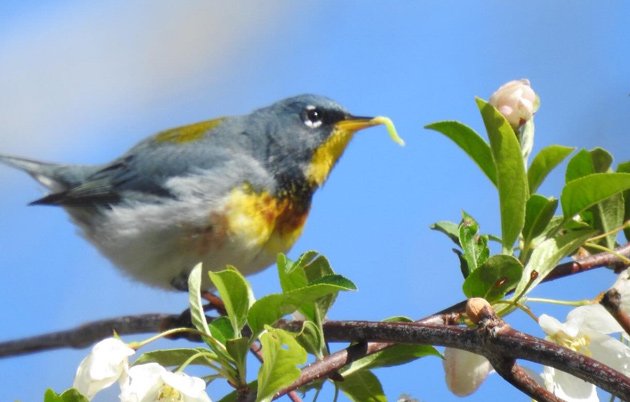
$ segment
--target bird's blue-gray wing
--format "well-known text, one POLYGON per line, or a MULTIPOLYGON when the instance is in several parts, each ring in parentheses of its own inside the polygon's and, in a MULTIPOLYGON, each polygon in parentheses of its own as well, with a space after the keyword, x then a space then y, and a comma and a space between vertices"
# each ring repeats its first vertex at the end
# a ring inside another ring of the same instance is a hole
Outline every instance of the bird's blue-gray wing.
POLYGON ((136 199, 158 202, 175 196, 167 184, 169 179, 198 173, 204 171, 216 169, 225 164, 236 154, 241 153, 249 144, 238 139, 248 137, 238 135, 238 126, 232 127, 237 131, 227 129, 223 124, 216 124, 200 133, 189 128, 204 129, 199 122, 197 125, 182 127, 160 133, 141 142, 124 155, 89 175, 83 182, 63 191, 51 194, 32 203, 35 204, 74 206, 113 205, 119 203, 126 196, 131 195, 136 199))

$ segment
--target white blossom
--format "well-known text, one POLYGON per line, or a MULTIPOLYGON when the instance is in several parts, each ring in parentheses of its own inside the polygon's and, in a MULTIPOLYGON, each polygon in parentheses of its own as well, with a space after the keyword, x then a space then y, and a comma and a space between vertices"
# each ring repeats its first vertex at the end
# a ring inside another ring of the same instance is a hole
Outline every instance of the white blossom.
MULTIPOLYGON (((621 332, 621 327, 608 313, 601 305, 589 305, 576 308, 569 313, 566 322, 562 323, 556 319, 544 314, 539 317, 539 324, 546 334, 548 339, 558 344, 590 357, 603 363, 627 376, 630 375, 630 347, 607 334, 621 332)), ((568 401, 598 401, 595 386, 571 375, 550 367, 545 367, 542 375, 546 388, 557 396, 568 401)))
POLYGON ((110 386, 117 381, 121 382, 126 380, 127 373, 129 366, 128 361, 128 357, 134 354, 135 350, 131 348, 119 339, 115 338, 108 338, 97 343, 87 357, 83 359, 78 368, 75 377, 73 385, 79 392, 91 400, 97 392, 110 386))
POLYGON ((206 384, 201 378, 189 376, 185 373, 179 372, 174 373, 169 371, 162 366, 156 363, 147 363, 134 366, 129 369, 128 380, 126 384, 121 385, 121 391, 120 398, 121 402, 151 402, 155 401, 166 402, 212 402, 206 392, 206 384))
POLYGON ((488 360, 484 357, 464 350, 445 347, 443 364, 447 385, 450 391, 459 396, 465 396, 471 394, 478 389, 478 388, 485 379, 492 369, 491 365, 488 360))

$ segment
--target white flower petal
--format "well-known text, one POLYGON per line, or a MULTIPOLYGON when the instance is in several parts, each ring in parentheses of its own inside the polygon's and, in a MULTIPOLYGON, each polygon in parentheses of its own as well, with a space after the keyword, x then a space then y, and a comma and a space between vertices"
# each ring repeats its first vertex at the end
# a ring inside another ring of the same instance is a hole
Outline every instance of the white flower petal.
POLYGON ((590 350, 593 358, 622 373, 627 376, 630 376, 630 347, 618 340, 606 335, 596 334, 592 333, 591 336, 590 350))
MULTIPOLYGON (((588 305, 573 309, 567 316, 567 322, 563 324, 559 323, 555 318, 543 315, 539 318, 539 323, 550 339, 564 346, 591 357, 626 375, 630 375, 630 347, 607 334, 621 331, 620 327, 601 305, 588 305)), ((594 386, 566 373, 546 366, 543 373, 546 388, 551 391, 557 396, 568 401, 598 401, 594 386)))
POLYGON ((89 355, 83 359, 78 368, 72 386, 89 399, 92 399, 96 393, 118 381, 126 377, 128 368, 128 357, 134 354, 135 350, 131 348, 119 339, 113 338, 108 338, 95 345, 89 355))
POLYGON ((567 316, 567 325, 573 325, 579 328, 585 329, 586 328, 599 333, 606 334, 622 332, 623 330, 619 324, 606 310, 602 305, 598 304, 576 307, 567 316))
POLYGON ((570 336, 576 336, 578 329, 573 326, 568 327, 567 325, 562 323, 554 317, 544 314, 542 314, 539 318, 538 322, 541 327, 545 333, 549 336, 554 336, 560 332, 564 333, 570 336))
POLYGON ((181 393, 184 397, 184 402, 211 402, 206 392, 206 383, 201 379, 197 377, 192 377, 180 372, 179 373, 165 372, 162 377, 165 383, 181 393))
POLYGON ((595 386, 578 378, 551 367, 545 367, 542 376, 547 390, 551 392, 556 396, 568 402, 599 402, 595 386))
POLYGON ((163 383, 161 379, 162 374, 167 370, 157 363, 147 363, 130 367, 128 375, 129 381, 121 387, 120 402, 135 402, 152 401, 156 400, 160 388, 163 383))
POLYGON ((121 391, 120 398, 121 402, 151 402, 172 397, 178 398, 176 400, 184 402, 211 402, 206 392, 206 385, 204 381, 197 377, 191 377, 184 373, 173 373, 156 363, 147 363, 131 367, 129 370, 129 382, 121 387, 121 391))

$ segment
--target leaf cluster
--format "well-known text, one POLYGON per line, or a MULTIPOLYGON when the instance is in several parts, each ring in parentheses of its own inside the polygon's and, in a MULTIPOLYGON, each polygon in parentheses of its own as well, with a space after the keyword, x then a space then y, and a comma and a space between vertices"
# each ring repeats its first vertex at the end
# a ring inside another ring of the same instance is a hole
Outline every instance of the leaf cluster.
POLYGON ((541 195, 538 191, 549 174, 574 152, 574 148, 553 144, 540 150, 529 165, 523 157, 520 141, 521 132, 515 131, 497 109, 480 98, 477 103, 489 140, 484 140, 475 130, 457 121, 442 121, 425 126, 444 135, 458 145, 475 163, 496 189, 499 198, 501 231, 500 236, 479 233, 479 223, 465 211, 459 223, 440 221, 431 227, 445 234, 457 245, 455 252, 460 260, 460 267, 464 278, 463 292, 466 297, 483 297, 492 302, 501 300, 509 293, 514 292, 513 301, 521 299, 545 278, 558 263, 578 250, 610 250, 617 245, 618 232, 625 228, 626 239, 630 238, 627 222, 630 218, 630 162, 622 163, 612 170, 613 157, 605 149, 580 150, 569 159, 565 173, 565 181, 559 197, 541 195), (493 254, 489 245, 493 239, 501 245, 501 251, 493 254), (556 214, 560 205, 562 214, 556 214))
MULTIPOLYGON (((223 271, 209 273, 212 282, 225 305, 226 315, 212 320, 207 319, 201 297, 201 265, 195 268, 189 277, 189 291, 191 318, 194 326, 201 334, 206 347, 160 350, 143 354, 135 363, 156 362, 169 367, 179 367, 190 364, 205 366, 213 371, 206 379, 225 378, 236 390, 220 400, 225 402, 237 400, 242 394, 255 395, 255 401, 271 401, 277 392, 289 386, 299 378, 301 372, 300 367, 307 363, 309 354, 316 360, 324 358, 330 353, 324 335, 323 325, 327 312, 333 304, 339 292, 356 290, 356 286, 348 279, 335 273, 326 258, 311 251, 303 254, 294 262, 281 253, 277 260, 278 274, 282 292, 268 295, 256 300, 248 281, 233 266, 223 271), (248 378, 248 354, 251 349, 257 349, 256 342, 260 343, 262 360, 254 381, 248 378), (298 316, 302 323, 300 332, 291 332, 277 327, 278 322, 289 315, 298 316)), ((420 345, 401 345, 355 361, 340 373, 344 380, 333 384, 353 401, 386 401, 379 379, 370 371, 374 368, 402 364, 426 355, 440 355, 433 347, 420 345)), ((323 382, 309 384, 303 391, 322 388, 323 382)))

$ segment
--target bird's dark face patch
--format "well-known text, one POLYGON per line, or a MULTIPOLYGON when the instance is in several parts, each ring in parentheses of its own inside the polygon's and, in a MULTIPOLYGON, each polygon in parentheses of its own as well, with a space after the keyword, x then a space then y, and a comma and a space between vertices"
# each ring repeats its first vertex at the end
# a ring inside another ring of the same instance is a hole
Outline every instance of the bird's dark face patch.
POLYGON ((304 107, 301 113, 301 117, 303 122, 308 128, 317 129, 323 126, 330 126, 344 119, 346 115, 343 111, 336 109, 328 109, 310 104, 304 107))

